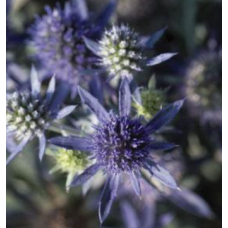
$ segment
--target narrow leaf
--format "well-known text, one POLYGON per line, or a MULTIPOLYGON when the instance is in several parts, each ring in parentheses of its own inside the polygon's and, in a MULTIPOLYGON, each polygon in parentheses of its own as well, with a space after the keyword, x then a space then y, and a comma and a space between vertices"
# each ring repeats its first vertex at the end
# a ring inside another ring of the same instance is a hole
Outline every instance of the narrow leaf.
POLYGON ((163 62, 168 60, 177 54, 178 53, 164 53, 159 55, 157 56, 156 56, 148 61, 147 62, 147 66, 152 66, 157 65, 163 62))
POLYGON ((99 15, 96 21, 96 23, 101 29, 102 30, 108 23, 111 16, 115 9, 117 4, 117 0, 110 0, 108 3, 99 15))
POLYGON ((46 94, 47 92, 46 99, 48 103, 51 101, 51 100, 53 96, 55 89, 56 82, 55 77, 56 76, 53 76, 50 81, 48 87, 47 91, 46 94))
POLYGON ((31 85, 32 95, 36 97, 40 92, 41 88, 41 84, 38 78, 38 75, 36 70, 34 66, 32 66, 31 71, 31 85))
POLYGON ((169 105, 158 112, 153 119, 148 122, 146 126, 147 127, 149 132, 152 133, 158 130, 162 127, 169 123, 176 115, 180 110, 183 104, 184 100, 179 100, 169 105))
POLYGON ((134 190, 136 194, 140 197, 141 197, 141 188, 140 183, 138 178, 134 172, 133 171, 130 175, 131 183, 134 190))
POLYGON ((92 149, 91 143, 91 139, 83 137, 72 136, 68 137, 60 137, 62 136, 58 137, 52 138, 48 140, 50 143, 55 145, 61 147, 68 149, 84 151, 89 152, 91 152, 93 148, 92 149))
POLYGON ((78 11, 76 12, 80 15, 80 19, 85 20, 89 18, 89 14, 87 5, 85 1, 86 0, 71 0, 73 7, 78 11))
POLYGON ((88 106, 96 115, 100 121, 104 121, 109 120, 109 116, 105 109, 103 107, 98 101, 96 98, 95 98, 89 93, 80 87, 78 87, 78 91, 81 98, 84 103, 88 105, 88 106))
POLYGON ((60 110, 57 115, 55 119, 59 119, 63 118, 73 112, 76 107, 75 105, 70 105, 72 106, 68 106, 60 110))
POLYGON ((95 165, 92 165, 83 172, 82 174, 78 175, 75 176, 71 184, 71 186, 75 186, 74 187, 84 184, 86 182, 94 175, 99 171, 100 167, 98 164, 93 164, 95 165))
POLYGON ((99 44, 96 42, 88 38, 84 37, 83 38, 83 39, 85 43, 85 44, 89 50, 90 49, 95 55, 99 56, 100 48, 99 49, 99 44))
POLYGON ((214 214, 211 209, 207 202, 198 195, 191 191, 184 189, 180 190, 182 191, 174 191, 174 189, 171 193, 167 198, 167 199, 171 201, 179 207, 186 211, 191 213, 197 216, 207 218, 213 218, 214 216, 214 214))
POLYGON ((151 142, 151 147, 149 147, 153 150, 169 150, 177 147, 177 145, 171 143, 163 142, 153 142, 152 144, 151 142))
POLYGON ((20 153, 28 142, 30 138, 31 137, 26 136, 28 137, 26 137, 21 141, 19 145, 17 145, 17 146, 13 151, 12 149, 12 153, 8 156, 6 163, 7 166, 11 161, 12 161, 14 160, 16 156, 20 153))
POLYGON ((167 170, 162 167, 154 162, 150 160, 148 160, 146 165, 145 166, 145 167, 151 174, 154 177, 159 181, 163 183, 165 185, 171 188, 175 189, 179 189, 177 185, 175 180, 174 179, 167 170))
POLYGON ((138 218, 137 212, 134 209, 134 208, 129 202, 125 201, 120 204, 121 208, 121 213, 123 216, 123 218, 125 225, 126 228, 139 228, 140 226, 140 222, 138 218))
POLYGON ((44 135, 45 134, 41 134, 38 138, 39 138, 39 158, 41 162, 42 160, 45 152, 46 146, 46 139, 44 135))
POLYGON ((145 40, 144 38, 141 43, 143 44, 141 45, 147 48, 153 48, 154 46, 157 42, 162 37, 164 33, 167 29, 167 27, 165 27, 165 28, 158 31, 153 34, 149 37, 148 36, 145 40))
POLYGON ((128 80, 125 78, 124 78, 121 83, 119 91, 119 110, 120 116, 126 116, 130 114, 131 106, 131 94, 128 80))
POLYGON ((115 198, 116 197, 119 183, 119 175, 118 175, 114 177, 111 177, 107 180, 101 196, 101 199, 99 203, 99 215, 100 223, 102 224, 107 217, 111 209, 111 207, 115 198))

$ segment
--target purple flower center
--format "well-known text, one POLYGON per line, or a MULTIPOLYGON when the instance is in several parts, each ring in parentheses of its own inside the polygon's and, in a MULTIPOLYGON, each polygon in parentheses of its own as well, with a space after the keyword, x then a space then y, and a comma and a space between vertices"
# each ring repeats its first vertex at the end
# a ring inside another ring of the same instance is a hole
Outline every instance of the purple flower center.
POLYGON ((95 153, 95 156, 98 162, 103 167, 105 171, 115 173, 126 172, 130 172, 134 170, 137 170, 143 166, 143 163, 148 156, 150 144, 151 140, 144 127, 140 122, 139 119, 131 120, 129 116, 119 117, 114 117, 112 116, 110 121, 102 124, 96 128, 97 130, 93 137, 93 141, 95 153))

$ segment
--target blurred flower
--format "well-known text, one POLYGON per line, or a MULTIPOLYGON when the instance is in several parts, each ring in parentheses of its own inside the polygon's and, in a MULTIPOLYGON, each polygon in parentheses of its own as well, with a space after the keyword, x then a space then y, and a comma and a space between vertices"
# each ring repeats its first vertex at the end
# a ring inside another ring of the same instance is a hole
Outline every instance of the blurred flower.
POLYGON ((134 103, 131 105, 136 109, 136 113, 140 116, 144 116, 146 120, 147 119, 151 119, 161 108, 164 103, 165 99, 165 91, 160 90, 156 89, 156 80, 154 76, 152 76, 148 84, 148 88, 137 88, 134 93, 133 95, 134 103))
POLYGON ((71 0, 71 1, 65 3, 63 10, 59 4, 53 10, 49 7, 46 7, 46 15, 37 18, 35 23, 31 29, 30 32, 32 36, 32 44, 35 49, 35 55, 42 65, 46 70, 48 74, 56 74, 57 79, 63 80, 71 85, 73 96, 76 92, 77 85, 81 77, 87 75, 83 71, 88 71, 94 65, 95 57, 93 53, 84 45, 83 37, 85 36, 94 39, 98 39, 105 25, 107 24, 115 5, 115 1, 110 1, 110 2, 96 19, 89 18, 89 13, 84 1, 71 0))
POLYGON ((191 115, 198 118, 202 123, 218 124, 221 124, 222 118, 222 92, 221 94, 222 86, 222 60, 221 51, 218 52, 214 51, 204 52, 200 54, 194 59, 192 61, 188 69, 186 74, 184 92, 187 97, 188 108, 191 115))
POLYGON ((130 115, 131 107, 131 96, 128 79, 124 78, 119 89, 119 115, 108 113, 94 97, 83 89, 79 87, 79 94, 81 98, 98 117, 100 124, 94 127, 96 132, 92 135, 87 137, 56 137, 49 140, 54 145, 70 149, 91 152, 97 162, 85 170, 82 174, 75 177, 72 183, 73 187, 84 183, 100 170, 103 170, 107 176, 107 180, 104 188, 99 206, 99 215, 101 223, 105 220, 109 213, 111 206, 116 195, 120 179, 125 173, 130 177, 133 188, 137 195, 141 196, 141 190, 139 181, 141 169, 146 169, 154 176, 163 183, 174 189, 178 189, 177 184, 169 172, 154 162, 150 155, 151 151, 172 149, 176 145, 168 143, 155 141, 150 135, 162 127, 170 122, 179 111, 183 104, 183 101, 178 101, 161 110, 156 116, 145 125, 141 123, 140 118, 131 119, 130 115))
POLYGON ((99 40, 99 44, 95 42, 88 37, 85 36, 85 41, 87 46, 94 54, 98 56, 98 65, 106 69, 110 77, 110 81, 115 76, 119 78, 128 77, 126 78, 132 79, 137 72, 142 71, 145 66, 151 66, 159 64, 173 57, 177 53, 167 53, 161 54, 152 58, 148 55, 148 51, 151 50, 154 45, 162 35, 166 29, 161 30, 149 37, 140 37, 140 35, 128 26, 122 25, 120 26, 114 26, 109 30, 105 31, 104 36, 99 40))
MULTIPOLYGON (((13 160, 23 149, 27 143, 35 137, 38 137, 40 146, 39 151, 39 157, 41 161, 46 150, 45 149, 46 145, 45 130, 49 128, 51 121, 62 118, 71 113, 75 108, 75 106, 68 106, 59 111, 60 100, 61 100, 59 95, 58 99, 54 99, 55 87, 55 76, 51 79, 46 92, 45 95, 42 95, 41 88, 41 83, 38 78, 36 70, 32 67, 31 74, 31 90, 19 91, 14 92, 13 94, 9 94, 6 101, 7 107, 7 131, 8 141, 13 136, 20 143, 12 149, 11 153, 7 160, 7 164, 13 160)), ((57 94, 61 92, 55 93, 57 94)))

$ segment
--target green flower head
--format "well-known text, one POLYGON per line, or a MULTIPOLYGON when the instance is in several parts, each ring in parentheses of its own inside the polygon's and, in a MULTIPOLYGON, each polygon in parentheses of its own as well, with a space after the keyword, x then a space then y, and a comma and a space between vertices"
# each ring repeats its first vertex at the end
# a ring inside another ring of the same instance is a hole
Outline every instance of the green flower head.
POLYGON ((148 88, 142 88, 138 90, 138 98, 135 97, 135 101, 133 104, 133 106, 136 110, 137 114, 143 116, 147 119, 151 119, 161 108, 165 101, 165 92, 160 90, 157 90, 155 87, 155 77, 152 77, 149 82, 148 88))

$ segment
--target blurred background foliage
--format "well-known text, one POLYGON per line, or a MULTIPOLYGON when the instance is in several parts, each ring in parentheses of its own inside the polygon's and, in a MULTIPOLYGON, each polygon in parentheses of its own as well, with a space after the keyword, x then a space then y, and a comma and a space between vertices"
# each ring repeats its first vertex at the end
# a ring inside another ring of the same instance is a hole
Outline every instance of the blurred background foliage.
MULTIPOLYGON (((191 67, 195 66, 193 62, 198 61, 200 65, 207 69, 210 65, 203 60, 207 59, 207 53, 217 53, 218 57, 222 47, 221 28, 222 2, 218 0, 119 0, 116 11, 112 18, 113 22, 119 24, 123 23, 128 24, 143 35, 147 35, 167 26, 167 31, 154 48, 154 52, 178 52, 178 55, 171 60, 153 68, 148 69, 145 75, 156 75, 157 87, 162 89, 169 88, 166 96, 167 103, 187 96, 186 92, 192 84, 186 83, 190 76, 191 67)), ((65 191, 65 176, 57 174, 48 174, 53 160, 46 157, 42 167, 36 159, 36 144, 31 144, 26 150, 24 154, 18 157, 7 169, 7 227, 50 228, 69 228, 73 227, 90 228, 99 227, 97 212, 97 205, 99 197, 99 184, 95 187, 94 191, 90 191, 86 197, 81 197, 81 189, 72 189, 67 195, 65 191)), ((189 189, 202 196, 210 206, 214 214, 212 219, 201 218, 186 212, 167 202, 158 203, 157 213, 168 211, 174 213, 174 218, 167 228, 221 228, 222 207, 221 182, 221 122, 209 121, 204 121, 203 115, 209 110, 203 107, 199 115, 194 115, 199 107, 187 101, 181 113, 174 122, 174 127, 179 130, 172 134, 166 134, 166 138, 180 146, 178 152, 182 159, 175 157, 175 152, 170 153, 173 166, 176 166, 177 159, 181 165, 179 181, 181 187, 189 189)), ((55 6, 56 0, 12 0, 7 17, 7 61, 13 61, 16 65, 20 65, 21 70, 28 71, 33 61, 30 57, 32 52, 27 41, 29 39, 27 31, 33 22, 36 14, 43 14, 45 5, 55 6), (26 38, 14 42, 9 38, 12 31, 20 37, 26 38)), ((208 73, 200 72, 205 82, 198 85, 207 94, 216 93, 210 89, 210 85, 218 81, 216 91, 221 98, 221 63, 208 73), (216 77, 208 80, 206 74, 216 77)), ((120 213, 117 200, 107 223, 110 227, 121 227, 120 213)), ((96 12, 108 1, 103 0, 86 0, 90 10, 96 12)), ((147 86, 149 76, 135 77, 139 85, 147 86)), ((221 111, 221 104, 216 103, 216 110, 221 111)), ((12 67, 14 71, 18 70, 12 67)))

